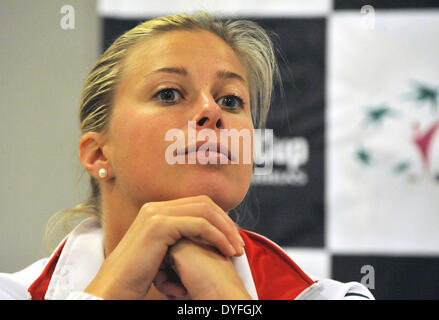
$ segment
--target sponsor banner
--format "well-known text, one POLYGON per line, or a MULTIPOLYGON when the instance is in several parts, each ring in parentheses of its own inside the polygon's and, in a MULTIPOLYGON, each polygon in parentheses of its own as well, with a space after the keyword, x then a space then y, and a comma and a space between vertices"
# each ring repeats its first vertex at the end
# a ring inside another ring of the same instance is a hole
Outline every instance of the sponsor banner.
POLYGON ((437 98, 439 90, 439 44, 439 11, 398 12, 378 12, 373 19, 366 22, 358 13, 343 12, 332 15, 328 24, 328 60, 327 149, 327 168, 328 246, 332 252, 388 252, 409 253, 414 252, 439 253, 438 213, 439 201, 439 106, 437 98))

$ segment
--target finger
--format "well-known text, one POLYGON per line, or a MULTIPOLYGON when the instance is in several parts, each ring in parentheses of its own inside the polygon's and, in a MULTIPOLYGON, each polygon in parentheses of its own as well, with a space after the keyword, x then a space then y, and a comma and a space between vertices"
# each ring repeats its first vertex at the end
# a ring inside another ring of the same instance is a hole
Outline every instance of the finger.
POLYGON ((201 196, 202 200, 200 201, 206 201, 211 203, 214 208, 223 216, 224 216, 226 220, 232 227, 236 232, 236 234, 240 243, 241 243, 242 247, 246 244, 245 243, 243 239, 239 233, 238 228, 236 224, 233 220, 229 215, 228 212, 226 212, 214 201, 209 197, 207 196, 201 196))
POLYGON ((145 204, 143 209, 148 215, 153 216, 160 211, 160 215, 175 216, 195 216, 202 217, 209 221, 217 228, 224 233, 234 247, 238 255, 244 254, 244 242, 236 226, 231 218, 217 205, 207 196, 198 196, 159 202, 154 202, 145 204))
POLYGON ((176 274, 171 268, 167 270, 160 270, 157 274, 153 281, 156 288, 159 292, 168 297, 183 297, 187 294, 187 290, 181 282, 176 274))
POLYGON ((167 207, 165 211, 161 214, 166 215, 191 216, 203 218, 210 222, 214 226, 223 233, 235 249, 238 255, 243 253, 243 246, 242 239, 236 227, 229 224, 227 220, 221 215, 219 213, 212 205, 204 203, 191 203, 189 204, 185 204, 178 206, 167 207))
MULTIPOLYGON (((197 196, 187 197, 171 200, 164 201, 154 202, 154 205, 163 206, 181 205, 186 204, 203 203, 210 204, 218 213, 221 216, 235 229, 237 228, 235 223, 226 212, 207 195, 199 195, 197 196)), ((244 246, 244 242, 240 236, 238 231, 237 234, 239 239, 244 246)))
POLYGON ((157 228, 156 232, 160 233, 163 228, 167 229, 166 233, 168 237, 167 243, 168 247, 174 244, 183 237, 190 238, 194 238, 198 237, 212 245, 222 252, 226 256, 232 256, 236 255, 236 251, 225 235, 207 220, 201 217, 171 217, 161 216, 161 228, 157 228))

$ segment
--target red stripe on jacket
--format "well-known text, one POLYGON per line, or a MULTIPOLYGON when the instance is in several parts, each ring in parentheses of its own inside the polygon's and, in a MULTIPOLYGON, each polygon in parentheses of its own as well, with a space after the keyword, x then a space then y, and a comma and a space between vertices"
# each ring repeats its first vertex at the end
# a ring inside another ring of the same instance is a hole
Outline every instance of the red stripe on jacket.
POLYGON ((302 271, 287 254, 269 240, 255 233, 240 229, 240 233, 245 243, 245 251, 248 260, 258 296, 259 300, 290 300, 296 298, 298 295, 315 282, 302 271))
POLYGON ((43 271, 40 276, 36 279, 28 289, 28 291, 32 300, 44 300, 44 298, 51 280, 54 271, 57 263, 67 239, 58 247, 58 248, 50 260, 45 267, 43 271))

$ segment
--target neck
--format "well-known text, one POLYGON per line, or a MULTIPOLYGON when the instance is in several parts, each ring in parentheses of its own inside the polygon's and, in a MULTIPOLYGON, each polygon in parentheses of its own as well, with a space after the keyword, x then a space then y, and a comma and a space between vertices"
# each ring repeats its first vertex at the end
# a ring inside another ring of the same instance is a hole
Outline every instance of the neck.
POLYGON ((103 231, 104 231, 104 244, 105 256, 108 256, 118 244, 125 234, 136 217, 141 207, 141 206, 135 204, 125 197, 123 195, 118 188, 113 185, 103 185, 101 187, 103 231))

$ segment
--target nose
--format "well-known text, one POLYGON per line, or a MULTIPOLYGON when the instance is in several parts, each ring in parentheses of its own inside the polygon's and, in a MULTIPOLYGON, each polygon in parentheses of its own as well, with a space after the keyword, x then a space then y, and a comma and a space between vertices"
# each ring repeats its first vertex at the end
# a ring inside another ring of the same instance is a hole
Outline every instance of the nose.
POLYGON ((221 119, 218 119, 215 121, 210 120, 209 117, 205 116, 204 117, 197 121, 196 123, 198 127, 202 128, 203 126, 208 128, 209 127, 214 128, 212 127, 220 128, 222 124, 221 121, 221 119), (211 125, 211 124, 215 123, 215 126, 211 125))
POLYGON ((206 128, 213 129, 217 128, 219 129, 223 127, 222 110, 215 101, 212 96, 208 96, 204 95, 200 104, 201 106, 196 114, 193 119, 196 123, 198 129, 202 129, 206 128))

